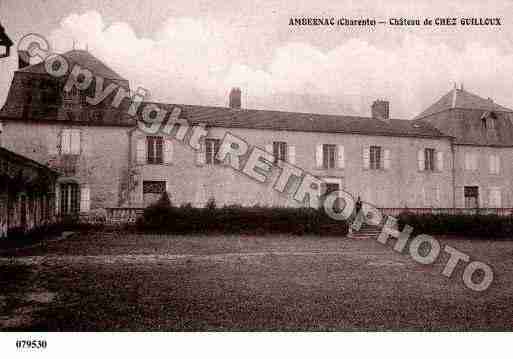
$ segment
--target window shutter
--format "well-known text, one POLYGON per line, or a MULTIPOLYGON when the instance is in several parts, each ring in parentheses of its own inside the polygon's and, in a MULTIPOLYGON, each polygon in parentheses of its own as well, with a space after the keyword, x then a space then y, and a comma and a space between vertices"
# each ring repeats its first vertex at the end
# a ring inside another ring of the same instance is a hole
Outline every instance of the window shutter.
POLYGON ((141 138, 139 139, 137 139, 136 151, 137 163, 139 163, 141 164, 146 162, 146 143, 145 139, 141 138))
POLYGON ((72 154, 80 154, 80 145, 81 137, 80 130, 76 129, 73 129, 69 132, 71 133, 70 137, 70 149, 72 154))
POLYGON ((90 190, 88 186, 86 185, 82 185, 80 191, 80 212, 89 212, 90 208, 90 190))
POLYGON ((288 161, 289 163, 294 165, 296 161, 296 151, 295 146, 291 145, 289 146, 288 147, 288 161))
POLYGON ((70 130, 68 129, 64 129, 61 133, 61 153, 65 154, 69 154, 71 149, 70 146, 71 146, 70 139, 70 130))
POLYGON ((443 152, 439 151, 437 153, 437 163, 438 169, 439 171, 443 171, 444 167, 444 159, 443 152))
POLYGON ((369 147, 365 147, 363 151, 363 164, 365 169, 369 169, 370 165, 370 149, 369 147))
POLYGON ((316 147, 316 167, 321 168, 323 167, 323 148, 322 144, 318 144, 316 147))
POLYGON ((489 173, 493 174, 494 172, 495 174, 495 160, 494 155, 490 155, 489 158, 489 173))
POLYGON ((53 135, 48 146, 48 154, 52 156, 57 155, 58 153, 58 146, 60 141, 61 135, 62 134, 57 134, 55 138, 55 142, 52 140, 54 139, 53 135))
POLYGON ((172 163, 173 159, 173 144, 171 140, 169 139, 165 139, 164 146, 164 163, 168 164, 172 163))
POLYGON ((424 169, 425 157, 424 150, 420 149, 422 150, 418 150, 417 158, 418 162, 418 169, 419 171, 423 171, 424 169))
POLYGON ((485 207, 485 201, 484 196, 486 192, 486 191, 479 190, 478 195, 478 199, 480 209, 485 207))
POLYGON ((391 161, 390 154, 390 150, 386 149, 384 151, 384 169, 386 170, 390 168, 391 161))
POLYGON ((199 165, 204 165, 206 162, 205 143, 205 140, 200 143, 200 148, 196 153, 196 164, 199 165))
POLYGON ((497 155, 495 156, 496 162, 496 167, 495 165, 496 173, 499 174, 501 170, 500 171, 501 163, 499 155, 497 155))
POLYGON ((490 192, 490 207, 498 208, 501 207, 501 193, 500 189, 496 188, 492 188, 490 192))
POLYGON ((338 163, 338 167, 342 169, 345 167, 345 159, 344 146, 342 145, 338 145, 337 147, 338 163))

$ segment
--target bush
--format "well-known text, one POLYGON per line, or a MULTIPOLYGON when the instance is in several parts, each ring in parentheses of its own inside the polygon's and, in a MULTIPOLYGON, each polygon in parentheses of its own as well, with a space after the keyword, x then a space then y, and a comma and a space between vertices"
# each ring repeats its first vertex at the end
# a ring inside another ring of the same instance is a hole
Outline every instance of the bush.
POLYGON ((300 235, 306 234, 327 235, 346 235, 348 231, 348 225, 346 221, 337 221, 332 219, 321 210, 302 208, 279 208, 226 206, 219 209, 212 198, 205 208, 195 208, 190 205, 183 205, 178 208, 173 206, 163 206, 157 203, 145 209, 143 216, 137 222, 138 230, 146 232, 171 233, 198 233, 265 234, 275 234, 280 233, 300 235))
POLYGON ((454 215, 442 214, 431 214, 417 215, 410 212, 403 212, 398 216, 399 228, 401 229, 407 224, 414 228, 414 235, 423 233, 435 235, 440 234, 460 235, 469 237, 492 238, 513 238, 513 217, 509 216, 500 216, 493 214, 454 215))

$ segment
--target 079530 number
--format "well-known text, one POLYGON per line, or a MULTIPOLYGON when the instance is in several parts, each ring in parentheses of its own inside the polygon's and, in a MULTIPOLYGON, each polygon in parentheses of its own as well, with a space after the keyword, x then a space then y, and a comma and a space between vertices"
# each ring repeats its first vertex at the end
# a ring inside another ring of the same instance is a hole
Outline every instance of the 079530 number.
POLYGON ((19 349, 45 349, 47 348, 47 344, 46 340, 16 340, 16 348, 19 349))

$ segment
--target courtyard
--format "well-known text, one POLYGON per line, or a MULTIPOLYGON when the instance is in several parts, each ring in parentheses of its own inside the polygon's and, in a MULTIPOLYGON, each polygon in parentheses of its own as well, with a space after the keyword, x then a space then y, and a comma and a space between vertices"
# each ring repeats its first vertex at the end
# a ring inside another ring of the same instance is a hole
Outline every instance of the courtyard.
POLYGON ((444 252, 433 265, 423 265, 373 240, 359 240, 336 237, 301 236, 194 236, 149 235, 106 232, 76 234, 61 241, 49 242, 42 246, 25 249, 0 257, 0 331, 255 331, 410 330, 511 330, 513 326, 513 241, 472 240, 441 237, 437 239, 491 265, 495 273, 494 283, 485 292, 474 292, 466 288, 461 280, 462 268, 458 267, 451 279, 440 275, 449 255, 444 252))

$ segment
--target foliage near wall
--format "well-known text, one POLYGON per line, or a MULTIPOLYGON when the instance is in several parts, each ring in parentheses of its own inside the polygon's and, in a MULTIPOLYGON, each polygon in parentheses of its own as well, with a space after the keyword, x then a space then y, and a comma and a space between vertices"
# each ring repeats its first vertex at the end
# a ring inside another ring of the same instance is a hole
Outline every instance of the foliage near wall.
POLYGON ((455 215, 441 214, 425 214, 419 215, 408 212, 404 212, 399 215, 399 228, 403 228, 405 223, 414 228, 414 234, 426 233, 427 234, 442 234, 459 235, 467 237, 477 237, 485 239, 504 238, 513 238, 513 216, 500 216, 492 214, 455 215))
POLYGON ((221 208, 217 208, 215 201, 211 200, 205 208, 195 208, 190 205, 176 207, 172 205, 167 194, 164 194, 158 202, 147 208, 137 224, 139 230, 146 232, 171 233, 196 233, 259 234, 275 234, 279 233, 299 235, 308 234, 343 236, 348 233, 348 224, 344 221, 336 221, 327 216, 322 210, 318 210, 303 208, 285 208, 251 207, 230 206, 221 208))

